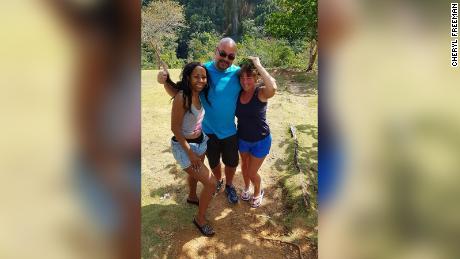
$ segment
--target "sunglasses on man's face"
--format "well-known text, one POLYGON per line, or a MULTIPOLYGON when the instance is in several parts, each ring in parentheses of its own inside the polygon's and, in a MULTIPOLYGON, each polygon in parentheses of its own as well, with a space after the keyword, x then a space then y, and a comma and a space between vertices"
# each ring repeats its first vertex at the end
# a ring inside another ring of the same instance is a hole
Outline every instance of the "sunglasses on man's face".
POLYGON ((224 58, 228 56, 229 61, 230 60, 234 60, 235 58, 235 54, 231 53, 232 54, 227 54, 225 51, 217 49, 218 52, 220 56, 224 58))

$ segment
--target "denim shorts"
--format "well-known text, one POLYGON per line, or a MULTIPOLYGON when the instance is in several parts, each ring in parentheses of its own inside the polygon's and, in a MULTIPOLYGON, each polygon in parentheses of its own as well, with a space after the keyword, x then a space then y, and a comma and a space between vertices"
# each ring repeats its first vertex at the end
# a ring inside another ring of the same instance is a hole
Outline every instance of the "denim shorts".
POLYGON ((269 154, 270 149, 271 145, 272 139, 270 134, 263 139, 255 142, 251 142, 245 141, 241 139, 238 140, 238 147, 240 152, 248 152, 252 155, 258 158, 262 158, 269 154))
MULTIPOLYGON (((179 142, 172 140, 171 141, 172 152, 175 159, 180 165, 182 169, 185 169, 191 166, 191 163, 189 158, 186 152, 182 147, 179 142)), ((206 151, 207 147, 208 136, 203 132, 203 139, 201 143, 189 143, 190 147, 193 152, 199 156, 203 155, 206 151)))

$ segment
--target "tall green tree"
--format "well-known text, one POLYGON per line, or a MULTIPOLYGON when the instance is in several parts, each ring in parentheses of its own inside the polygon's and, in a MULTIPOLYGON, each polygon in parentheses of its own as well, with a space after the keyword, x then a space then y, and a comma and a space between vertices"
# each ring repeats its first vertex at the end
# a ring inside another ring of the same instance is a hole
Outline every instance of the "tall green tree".
POLYGON ((292 42, 293 41, 302 39, 313 40, 317 40, 318 33, 317 32, 317 25, 318 21, 317 14, 317 0, 277 0, 276 3, 279 9, 278 11, 271 13, 266 21, 266 31, 278 38, 284 38, 292 42))
POLYGON ((275 0, 279 10, 269 15, 265 23, 267 32, 274 37, 286 39, 292 43, 292 42, 300 40, 306 40, 310 42, 310 60, 307 71, 311 70, 316 59, 317 53, 318 25, 317 6, 317 0, 275 0))

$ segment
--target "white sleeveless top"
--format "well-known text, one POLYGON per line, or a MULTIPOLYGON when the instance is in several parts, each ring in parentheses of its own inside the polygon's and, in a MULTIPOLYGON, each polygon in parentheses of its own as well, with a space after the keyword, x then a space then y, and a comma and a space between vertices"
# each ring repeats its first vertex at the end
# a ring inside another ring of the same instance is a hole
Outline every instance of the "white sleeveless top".
POLYGON ((202 128, 202 122, 204 115, 205 111, 202 105, 200 110, 196 109, 194 105, 192 103, 191 108, 191 113, 188 111, 186 111, 183 118, 182 127, 182 132, 185 137, 185 138, 190 139, 198 138, 201 134, 202 128))

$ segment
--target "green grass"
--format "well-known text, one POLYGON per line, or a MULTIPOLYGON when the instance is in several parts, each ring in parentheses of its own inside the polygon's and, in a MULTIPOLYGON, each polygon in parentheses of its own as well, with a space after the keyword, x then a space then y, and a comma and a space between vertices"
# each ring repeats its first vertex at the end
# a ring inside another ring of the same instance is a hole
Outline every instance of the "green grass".
MULTIPOLYGON (((294 95, 288 91, 279 91, 273 100, 267 115, 273 135, 278 137, 280 141, 277 144, 273 143, 271 152, 280 153, 281 157, 272 165, 272 169, 279 173, 279 183, 283 190, 283 200, 288 212, 284 217, 283 223, 290 229, 307 227, 313 229, 317 226, 317 182, 318 148, 317 108, 318 102, 316 93, 317 91, 317 75, 310 73, 288 73, 280 72, 275 74, 277 82, 286 85, 290 83, 301 84, 306 85, 301 94, 294 95), (303 198, 303 194, 300 183, 305 178, 307 174, 311 182, 309 190, 311 194, 309 208, 305 208, 303 198), (299 173, 294 165, 294 141, 291 136, 289 125, 293 125, 295 127, 298 140, 298 158, 300 169, 299 173)), ((316 243, 317 232, 313 230, 312 241, 316 243)), ((280 89, 286 89, 286 87, 281 86, 280 89)))
MULTIPOLYGON (((170 127, 171 98, 167 95, 162 86, 156 83, 156 77, 157 71, 147 70, 142 72, 142 191, 141 195, 142 211, 142 258, 156 258, 153 254, 163 254, 171 242, 172 234, 187 228, 193 228, 190 220, 196 209, 185 204, 188 189, 185 174, 180 170, 170 152, 170 139, 172 135, 170 127), (168 199, 161 199, 167 192, 172 196, 168 199)), ((284 72, 274 75, 280 87, 276 95, 270 100, 267 115, 273 139, 270 159, 266 159, 261 170, 270 170, 272 174, 277 176, 279 185, 283 188, 283 201, 286 205, 287 211, 283 223, 289 228, 313 228, 317 225, 316 196, 316 190, 312 188, 311 207, 306 209, 303 203, 300 180, 307 173, 316 185, 317 178, 317 96, 313 90, 317 90, 317 75, 311 73, 303 74, 297 72, 293 74, 284 72), (289 129, 290 124, 295 126, 299 145, 299 161, 302 172, 298 173, 293 164, 293 149, 294 143, 291 137, 289 129), (293 94, 285 89, 290 82, 303 87, 298 94, 293 94)), ((181 70, 171 69, 170 73, 173 81, 177 81, 181 70)), ((316 231, 312 237, 316 237, 316 231)))
MULTIPOLYGON (((149 255, 160 254, 164 244, 169 242, 170 234, 179 230, 189 224, 190 217, 194 212, 193 208, 180 206, 176 200, 183 198, 184 194, 181 192, 175 192, 174 188, 186 190, 186 182, 184 177, 171 157, 169 150, 169 140, 171 136, 170 125, 170 110, 171 105, 170 98, 166 93, 161 85, 157 84, 156 79, 157 72, 149 71, 142 71, 142 95, 141 99, 142 115, 142 184, 141 203, 142 207, 141 211, 142 215, 142 254, 143 258, 156 258, 149 255), (166 193, 173 195, 168 199, 160 199, 166 193)), ((177 81, 179 76, 179 70, 170 70, 172 80, 177 81)))

